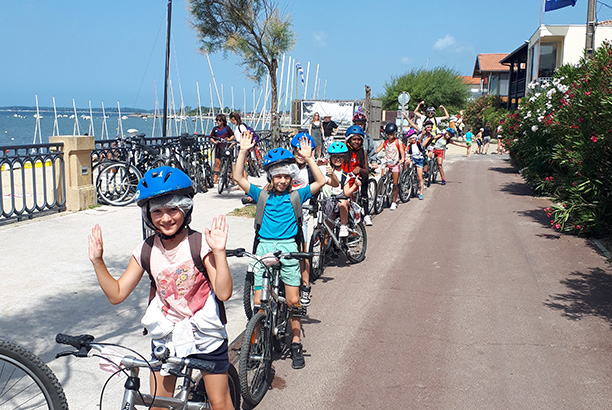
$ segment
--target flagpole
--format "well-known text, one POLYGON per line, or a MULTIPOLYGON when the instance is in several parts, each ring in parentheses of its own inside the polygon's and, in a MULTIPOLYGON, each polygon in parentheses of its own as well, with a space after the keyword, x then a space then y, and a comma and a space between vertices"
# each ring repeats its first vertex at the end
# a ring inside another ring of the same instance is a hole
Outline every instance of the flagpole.
POLYGON ((597 0, 589 0, 588 3, 587 13, 586 36, 585 50, 587 56, 591 56, 593 53, 595 42, 595 35, 596 13, 596 8, 597 0))

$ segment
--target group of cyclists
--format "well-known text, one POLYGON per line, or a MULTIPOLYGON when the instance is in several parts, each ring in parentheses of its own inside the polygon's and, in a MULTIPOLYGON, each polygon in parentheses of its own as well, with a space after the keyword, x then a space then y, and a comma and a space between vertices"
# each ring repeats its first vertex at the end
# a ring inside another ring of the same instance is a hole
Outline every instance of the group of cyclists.
MULTIPOLYGON (((214 410, 232 407, 227 381, 229 365, 228 344, 223 303, 231 297, 233 284, 225 252, 228 234, 228 225, 223 215, 218 216, 202 235, 188 228, 193 212, 195 189, 193 183, 185 173, 172 167, 162 166, 148 171, 138 184, 137 203, 141 208, 143 220, 156 234, 133 250, 128 267, 118 279, 111 275, 104 262, 102 232, 97 224, 89 237, 89 257, 101 288, 112 304, 122 303, 135 288, 146 271, 152 283, 149 305, 141 323, 152 337, 151 350, 160 345, 168 346, 171 354, 195 357, 215 363, 214 371, 202 375, 214 410)), ((291 141, 291 151, 280 147, 269 150, 262 163, 267 176, 268 185, 259 187, 249 181, 244 170, 245 157, 255 145, 253 130, 241 127, 240 118, 232 114, 230 118, 240 133, 238 154, 233 173, 236 184, 259 206, 263 215, 256 235, 255 254, 262 257, 275 249, 287 252, 306 250, 308 212, 304 206, 300 219, 294 203, 305 204, 318 194, 334 199, 328 212, 338 215, 340 220, 339 237, 348 237, 347 221, 350 204, 360 191, 365 225, 372 225, 368 203, 367 182, 371 171, 381 167, 392 173, 396 191, 400 167, 413 162, 417 165, 420 185, 419 198, 423 200, 423 173, 427 172, 427 162, 438 161, 443 186, 446 178, 442 166, 445 148, 456 134, 454 128, 440 126, 443 118, 435 118, 435 109, 427 108, 425 116, 419 113, 419 105, 406 135, 398 135, 398 127, 393 123, 386 124, 383 130, 387 139, 377 147, 372 137, 365 132, 367 119, 362 113, 357 113, 343 140, 336 140, 324 147, 326 160, 319 162, 314 159, 315 143, 308 133, 298 133, 291 141), (384 162, 377 155, 384 150, 384 162)), ((302 307, 310 305, 311 291, 308 265, 295 260, 283 260, 280 274, 285 287, 286 300, 292 311, 290 352, 293 368, 299 369, 305 366, 301 336, 302 307)), ((154 370, 157 395, 172 396, 177 377, 164 367, 154 370)), ((218 116, 213 137, 220 138, 220 133, 228 140, 237 133, 227 126, 224 116, 218 116)), ((254 299, 257 306, 262 290, 262 270, 254 268, 254 299)), ((397 192, 394 192, 392 210, 396 209, 397 192)))

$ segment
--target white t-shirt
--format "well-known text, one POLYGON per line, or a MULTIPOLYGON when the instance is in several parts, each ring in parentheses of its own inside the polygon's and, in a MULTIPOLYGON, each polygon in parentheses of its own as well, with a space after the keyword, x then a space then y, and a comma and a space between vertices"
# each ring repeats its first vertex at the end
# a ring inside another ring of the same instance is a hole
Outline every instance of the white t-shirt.
POLYGON ((241 143, 240 142, 242 133, 243 133, 248 130, 247 129, 245 124, 241 124, 237 126, 236 126, 233 132, 234 132, 235 139, 237 144, 241 143))

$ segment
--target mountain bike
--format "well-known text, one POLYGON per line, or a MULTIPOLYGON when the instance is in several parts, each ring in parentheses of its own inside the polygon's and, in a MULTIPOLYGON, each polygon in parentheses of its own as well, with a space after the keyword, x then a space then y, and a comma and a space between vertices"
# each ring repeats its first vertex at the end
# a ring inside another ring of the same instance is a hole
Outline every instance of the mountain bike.
POLYGON ((408 202, 411 197, 416 197, 418 194, 419 186, 417 170, 414 161, 411 161, 410 164, 404 167, 401 172, 399 180, 399 197, 402 202, 408 202))
MULTIPOLYGON (((121 409, 132 410, 136 406, 159 407, 171 409, 203 409, 210 408, 210 404, 201 375, 192 377, 193 369, 211 373, 215 369, 215 363, 190 357, 185 358, 170 356, 168 348, 164 346, 159 346, 154 349, 155 360, 148 360, 133 350, 120 345, 109 343, 94 343, 94 336, 88 335, 73 336, 58 334, 56 338, 56 343, 73 346, 77 351, 68 351, 57 354, 57 358, 70 355, 80 358, 97 357, 108 362, 116 371, 108 379, 122 372, 126 377, 121 409), (168 363, 176 366, 172 369, 168 369, 169 373, 182 379, 179 392, 173 397, 163 397, 140 392, 139 368, 152 368, 168 363), (109 346, 125 349, 138 357, 126 355, 115 361, 107 355, 109 346)), ((240 409, 240 393, 238 385, 238 375, 234 366, 230 365, 228 373, 228 380, 231 399, 235 409, 240 409)), ((98 407, 102 410, 102 400, 106 384, 103 388, 98 407)))
POLYGON ((376 199, 375 206, 375 213, 380 214, 385 206, 390 206, 393 201, 393 178, 392 174, 389 170, 388 164, 383 164, 381 171, 382 175, 378 182, 376 199))
POLYGON ((291 336, 290 315, 290 309, 286 302, 284 286, 280 276, 281 259, 295 259, 302 260, 312 258, 312 253, 298 252, 282 253, 278 251, 261 257, 241 249, 225 250, 228 256, 242 257, 246 256, 253 260, 263 269, 262 288, 260 305, 254 307, 254 314, 249 321, 243 334, 242 343, 239 356, 239 370, 240 390, 245 403, 255 407, 263 398, 268 389, 271 382, 270 373, 273 351, 282 352, 286 350, 290 344, 286 339, 291 336))
POLYGON ((434 155, 434 158, 430 158, 429 161, 427 180, 426 184, 428 188, 429 187, 430 187, 432 183, 437 183, 437 179, 439 172, 439 166, 437 160, 434 155))
POLYGON ((68 406, 66 398, 60 383, 54 374, 44 362, 30 351, 12 342, 0 339, 0 409, 34 409, 67 410, 68 406))
POLYGON ((348 237, 340 238, 339 233, 341 222, 339 216, 335 217, 328 216, 330 207, 331 201, 339 201, 345 198, 330 197, 332 198, 318 198, 315 208, 316 218, 317 222, 314 228, 309 244, 309 252, 313 255, 310 262, 310 280, 313 281, 319 278, 322 274, 327 261, 328 254, 342 252, 351 263, 359 263, 365 259, 367 247, 367 236, 364 223, 361 219, 361 208, 357 209, 356 204, 351 202, 347 224, 349 233, 348 237))

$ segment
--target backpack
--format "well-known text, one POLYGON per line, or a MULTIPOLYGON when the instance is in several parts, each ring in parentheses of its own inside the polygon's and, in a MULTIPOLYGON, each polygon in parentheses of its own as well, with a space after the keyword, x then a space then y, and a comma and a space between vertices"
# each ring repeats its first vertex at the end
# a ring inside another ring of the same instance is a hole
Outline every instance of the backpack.
MULTIPOLYGON (((264 211, 270 192, 263 188, 260 192, 256 206, 256 213, 254 222, 255 234, 255 239, 253 249, 255 251, 259 242, 258 235, 263 219, 264 211)), ((296 236, 296 242, 299 244, 303 243, 304 237, 302 228, 303 222, 302 205, 298 191, 290 191, 290 197, 298 228, 298 232, 296 236)))
MULTIPOLYGON (((202 244, 202 234, 187 227, 188 231, 188 240, 192 258, 194 265, 204 276, 210 285, 210 280, 203 262, 200 256, 200 252, 202 244)), ((155 296, 156 290, 156 284, 154 279, 150 272, 151 251, 154 243, 155 235, 147 237, 142 248, 140 258, 143 269, 148 273, 151 284, 149 298, 149 305, 155 296)), ((223 324, 227 323, 226 311, 225 310, 224 303, 218 299, 215 294, 215 300, 218 306, 220 318, 223 324)), ((143 333, 143 335, 147 333, 146 328, 143 333)))
POLYGON ((256 143, 258 143, 260 139, 259 135, 258 135, 252 127, 244 123, 240 125, 244 125, 246 129, 252 133, 252 141, 256 143))

